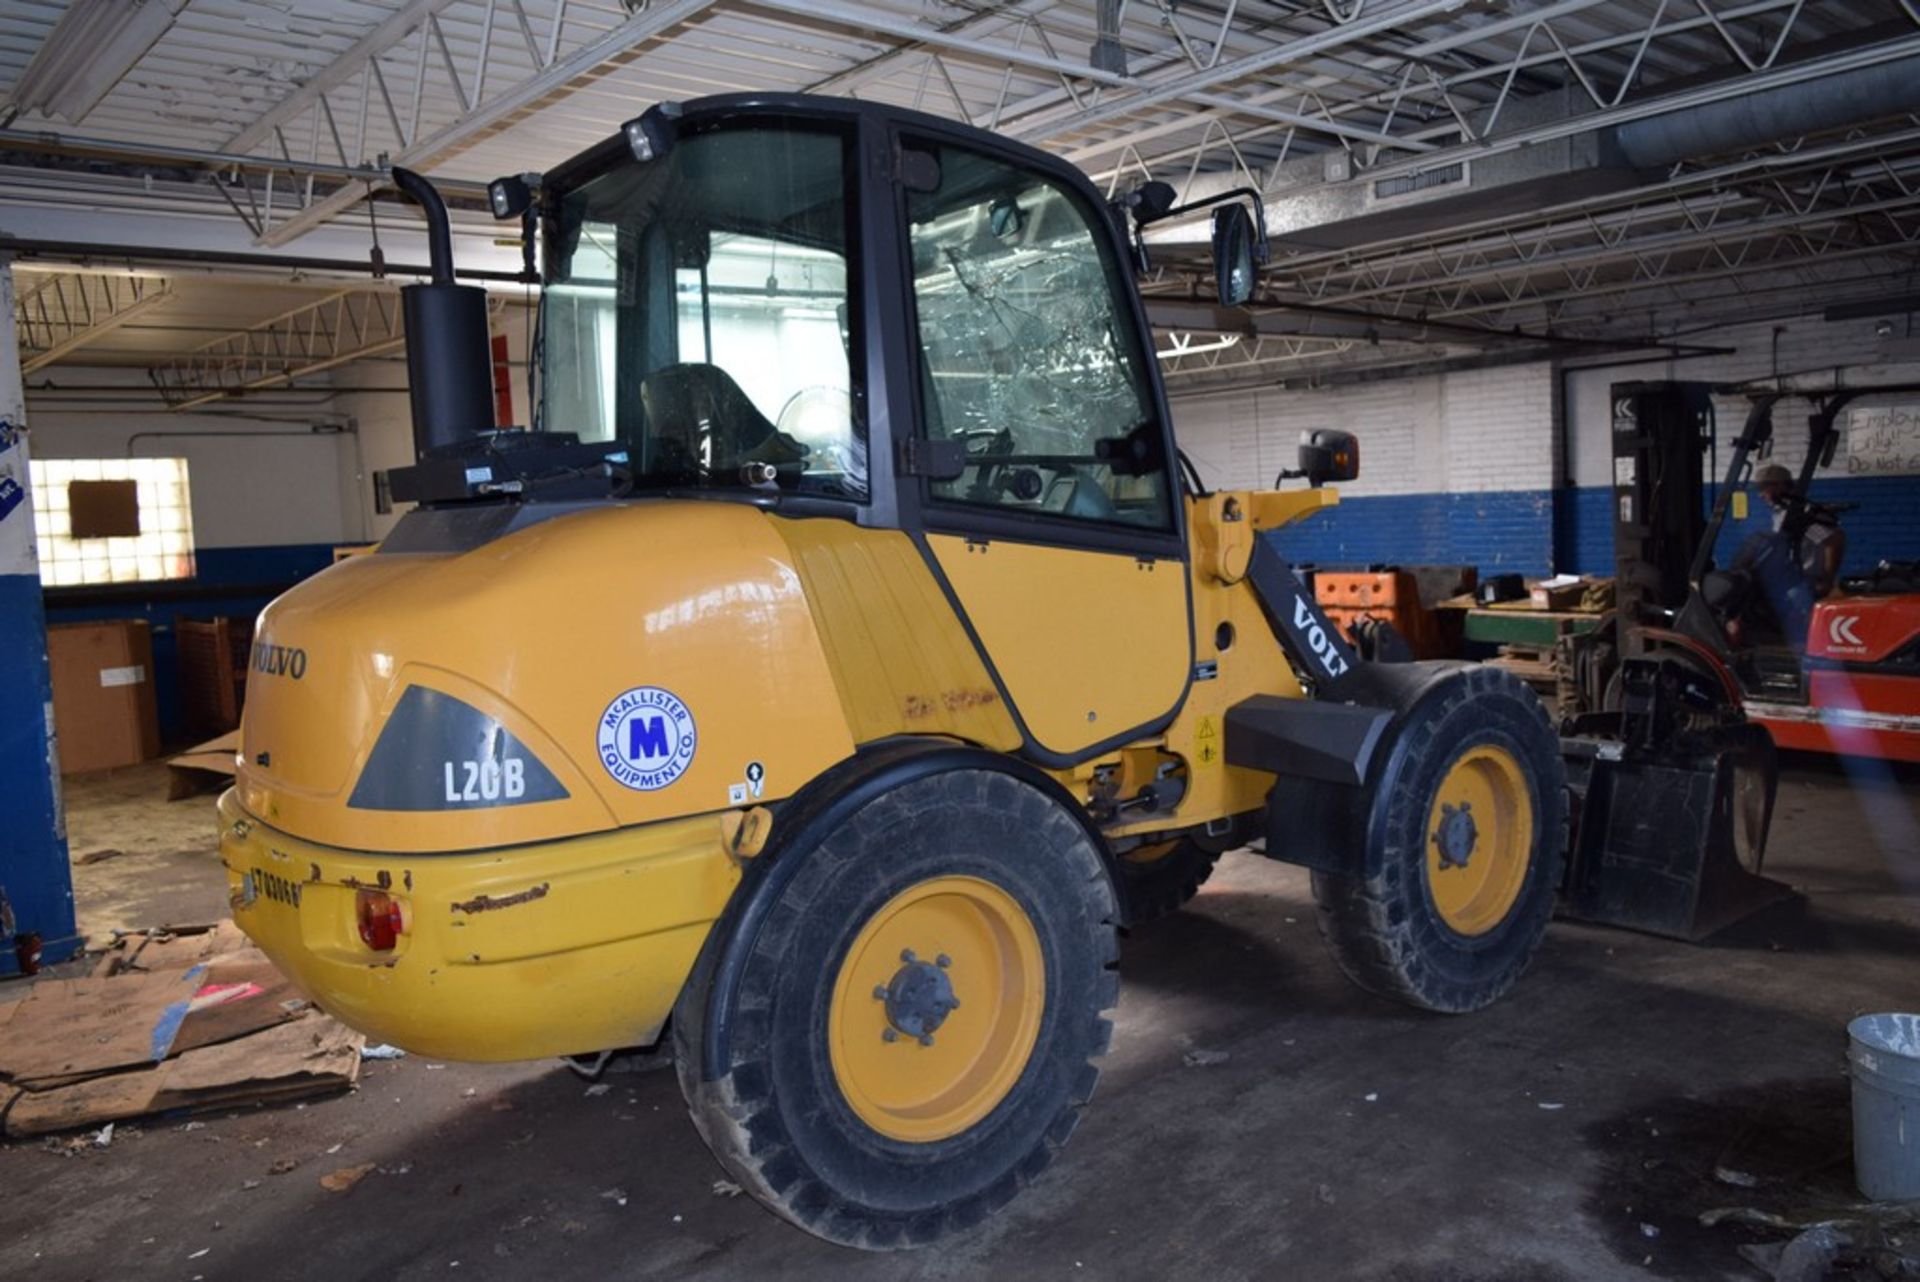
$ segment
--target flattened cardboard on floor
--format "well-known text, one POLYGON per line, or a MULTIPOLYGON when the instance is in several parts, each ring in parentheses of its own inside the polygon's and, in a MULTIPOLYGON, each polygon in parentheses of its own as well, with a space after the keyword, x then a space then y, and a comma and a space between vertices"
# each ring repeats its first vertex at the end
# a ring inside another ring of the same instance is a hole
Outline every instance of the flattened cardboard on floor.
POLYGON ((161 1061, 171 1052, 175 1036, 206 976, 205 966, 154 974, 131 974, 108 979, 42 980, 24 1000, 14 1005, 5 1025, 0 1027, 0 1074, 18 1084, 47 1084, 161 1061))
POLYGON ((309 1003, 265 956, 252 948, 208 964, 202 985, 174 1040, 173 1053, 177 1054, 255 1034, 264 1028, 298 1019, 309 1009, 309 1003))
POLYGON ((237 772, 236 754, 239 750, 239 730, 234 730, 188 749, 168 760, 169 784, 169 800, 179 800, 227 786, 237 772))
POLYGON ((262 953, 247 947, 186 968, 153 973, 131 971, 114 977, 40 982, 22 1002, 0 1011, 0 1077, 36 1090, 153 1064, 188 1050, 237 1039, 304 1016, 310 1005, 262 953))
POLYGON ((93 1078, 56 1089, 18 1092, 5 1104, 5 1134, 16 1138, 81 1127, 91 1127, 151 1113, 231 1107, 238 1104, 298 1099, 344 1090, 358 1079, 361 1037, 330 1018, 315 1013, 241 1039, 187 1052, 158 1066, 93 1078))

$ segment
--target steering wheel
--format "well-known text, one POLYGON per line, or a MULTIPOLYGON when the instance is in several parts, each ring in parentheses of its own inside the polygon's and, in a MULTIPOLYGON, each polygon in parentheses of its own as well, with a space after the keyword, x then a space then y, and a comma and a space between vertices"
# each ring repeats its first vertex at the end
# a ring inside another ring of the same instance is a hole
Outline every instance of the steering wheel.
POLYGON ((991 461, 997 456, 1010 455, 1013 451, 1012 433, 1005 429, 975 428, 963 430, 960 435, 969 462, 978 468, 976 478, 969 488, 968 499, 977 502, 994 502, 1009 480, 1011 469, 1004 464, 991 461))

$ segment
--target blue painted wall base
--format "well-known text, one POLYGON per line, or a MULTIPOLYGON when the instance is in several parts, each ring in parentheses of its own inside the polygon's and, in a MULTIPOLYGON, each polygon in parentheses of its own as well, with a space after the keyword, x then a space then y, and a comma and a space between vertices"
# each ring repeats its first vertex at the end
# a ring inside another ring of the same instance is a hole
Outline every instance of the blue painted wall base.
POLYGON ((1330 566, 1381 564, 1460 564, 1477 566, 1482 576, 1515 572, 1537 577, 1550 573, 1554 548, 1553 491, 1547 490, 1447 493, 1345 498, 1336 506, 1272 534, 1281 552, 1294 564, 1330 566))
POLYGON ((83 944, 76 931, 69 856, 56 776, 50 762, 47 729, 51 687, 38 575, 0 575, 0 738, 0 792, 6 799, 0 820, 0 891, 6 908, 0 915, 0 977, 20 973, 18 940, 29 933, 41 937, 41 964, 48 965, 71 958, 83 944))
MULTIPOLYGON (((1839 520, 1848 540, 1842 573, 1865 573, 1881 560, 1920 560, 1920 476, 1885 477, 1821 478, 1812 483, 1811 498, 1831 504, 1855 504, 1856 509, 1842 513, 1839 520)), ((1605 487, 1582 487, 1560 491, 1561 501, 1556 512, 1555 563, 1559 570, 1591 575, 1611 575, 1615 570, 1612 525, 1613 489, 1605 487)), ((1749 490, 1748 517, 1743 522, 1729 519, 1715 547, 1715 562, 1722 567, 1731 563, 1743 542, 1753 534, 1771 531, 1771 514, 1749 490)), ((1712 491, 1707 488, 1702 495, 1703 512, 1711 511, 1712 491)))
MULTIPOLYGON (((1446 494, 1442 493, 1345 498, 1335 507, 1271 535, 1282 553, 1294 564, 1344 567, 1377 564, 1472 564, 1483 578, 1495 573, 1612 575, 1615 571, 1610 487, 1570 487, 1559 489, 1446 494)), ((1859 505, 1840 519, 1849 541, 1843 571, 1862 574, 1881 560, 1920 560, 1920 476, 1822 479, 1814 482, 1812 497, 1828 503, 1859 505)), ((1770 529, 1770 518, 1755 497, 1745 521, 1729 521, 1716 548, 1716 563, 1728 565, 1747 536, 1770 529)), ((1704 491, 1703 511, 1711 504, 1711 491, 1704 491)))

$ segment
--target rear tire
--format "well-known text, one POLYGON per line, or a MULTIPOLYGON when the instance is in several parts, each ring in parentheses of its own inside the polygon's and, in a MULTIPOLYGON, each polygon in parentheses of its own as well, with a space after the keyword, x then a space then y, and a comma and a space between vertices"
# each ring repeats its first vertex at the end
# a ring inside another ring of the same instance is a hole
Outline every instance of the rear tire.
POLYGON ((1488 666, 1459 669, 1428 687, 1391 725, 1383 763, 1368 786, 1364 875, 1313 874, 1321 928, 1344 972, 1367 990, 1427 1010, 1457 1014, 1483 1008, 1507 993, 1530 963, 1553 911, 1566 856, 1565 774, 1557 737, 1538 698, 1512 674, 1488 666))
POLYGON ((1150 859, 1135 859, 1124 853, 1114 861, 1122 927, 1139 927, 1171 915, 1190 901, 1209 878, 1223 851, 1206 848, 1190 836, 1169 843, 1165 853, 1150 859))
POLYGON ((730 996, 718 995, 710 963, 697 968, 681 1003, 729 1002, 729 1063, 702 1064, 701 1018, 675 1018, 679 1078, 698 1129, 729 1174, 767 1206, 813 1235, 865 1250, 918 1246, 977 1223, 1002 1206, 1046 1167, 1071 1134, 1094 1088, 1118 990, 1115 898, 1102 854, 1078 819, 1036 787, 990 770, 965 769, 913 778, 861 807, 811 848, 781 850, 771 858, 800 861, 750 940, 735 941, 739 965, 730 996))

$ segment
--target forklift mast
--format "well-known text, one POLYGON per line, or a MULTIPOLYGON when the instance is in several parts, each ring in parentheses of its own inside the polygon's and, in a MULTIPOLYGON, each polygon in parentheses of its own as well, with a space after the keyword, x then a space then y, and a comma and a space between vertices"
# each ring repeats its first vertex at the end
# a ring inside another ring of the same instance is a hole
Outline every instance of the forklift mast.
POLYGON ((1611 387, 1614 484, 1613 525, 1616 566, 1616 599, 1620 618, 1627 625, 1665 621, 1684 607, 1695 572, 1695 550, 1702 548, 1707 522, 1702 510, 1703 456, 1712 438, 1714 415, 1709 384, 1696 382, 1626 382, 1611 387))

